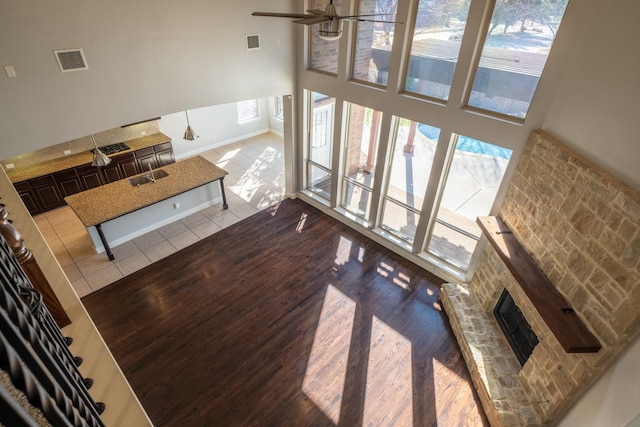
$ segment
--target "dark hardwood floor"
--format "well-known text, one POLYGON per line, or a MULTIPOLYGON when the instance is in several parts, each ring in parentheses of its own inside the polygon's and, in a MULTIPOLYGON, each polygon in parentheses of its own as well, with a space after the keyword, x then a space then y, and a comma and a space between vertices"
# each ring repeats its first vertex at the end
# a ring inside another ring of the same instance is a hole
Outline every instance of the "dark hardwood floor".
POLYGON ((437 302, 439 279, 299 200, 286 200, 277 207, 259 213, 82 299, 155 426, 253 426, 488 426, 452 332, 437 302))

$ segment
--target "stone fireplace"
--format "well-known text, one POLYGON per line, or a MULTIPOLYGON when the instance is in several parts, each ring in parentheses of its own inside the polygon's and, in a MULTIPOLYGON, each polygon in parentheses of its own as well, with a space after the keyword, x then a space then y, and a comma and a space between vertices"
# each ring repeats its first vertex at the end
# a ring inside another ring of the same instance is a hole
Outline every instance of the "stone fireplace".
POLYGON ((567 352, 548 324, 548 315, 540 315, 540 306, 533 303, 492 245, 487 244, 473 279, 467 284, 446 284, 442 286, 441 299, 468 366, 491 426, 553 425, 640 330, 640 194, 544 133, 537 130, 531 134, 500 212, 499 217, 568 305, 564 310, 576 316, 602 347, 597 352, 567 352), (522 367, 497 323, 493 309, 506 288, 539 341, 522 367))

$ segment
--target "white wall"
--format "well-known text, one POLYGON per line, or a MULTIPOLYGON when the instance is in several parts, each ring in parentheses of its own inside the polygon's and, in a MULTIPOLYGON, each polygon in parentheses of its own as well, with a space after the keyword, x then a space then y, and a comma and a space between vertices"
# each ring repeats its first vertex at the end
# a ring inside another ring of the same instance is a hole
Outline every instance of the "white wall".
POLYGON ((640 337, 637 337, 631 345, 620 357, 613 366, 607 369, 604 373, 562 420, 557 427, 599 427, 603 426, 616 427, 630 426, 633 419, 640 416, 640 364, 640 337))
POLYGON ((637 18, 640 14, 640 3, 636 0, 620 0, 604 2, 593 0, 587 0, 579 7, 592 8, 583 27, 579 42, 572 51, 565 73, 542 128, 574 148, 583 155, 637 189, 640 189, 640 80, 640 57, 639 53, 640 33, 637 28, 637 18))
POLYGON ((0 66, 12 65, 18 77, 10 78, 0 69, 0 158, 5 158, 129 123, 186 110, 293 91, 293 25, 287 20, 252 17, 251 11, 296 11, 303 6, 295 0, 246 0, 241 2, 188 0, 172 2, 114 0, 106 2, 95 0, 73 0, 46 2, 31 0, 3 0, 0 4, 0 66), (82 47, 90 70, 61 74, 52 50, 82 47), (245 34, 261 34, 262 49, 246 51, 245 34))
POLYGON ((268 102, 266 98, 259 98, 260 118, 242 123, 238 122, 236 103, 218 105, 188 110, 188 116, 191 127, 197 137, 194 141, 183 140, 184 133, 187 127, 187 117, 184 111, 163 116, 158 122, 160 131, 171 138, 175 156, 179 159, 205 151, 212 148, 269 131, 268 102))

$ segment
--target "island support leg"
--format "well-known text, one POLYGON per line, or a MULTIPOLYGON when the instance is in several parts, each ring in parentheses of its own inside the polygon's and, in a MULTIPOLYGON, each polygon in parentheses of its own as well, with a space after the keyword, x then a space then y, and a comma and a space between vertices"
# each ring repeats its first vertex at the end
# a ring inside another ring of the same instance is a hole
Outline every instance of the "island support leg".
POLYGON ((111 250, 102 230, 101 224, 96 224, 95 227, 98 233, 104 248, 106 252, 109 259, 110 261, 114 260, 114 256, 111 250))
POLYGON ((228 204, 227 204, 225 192, 224 187, 224 178, 223 176, 220 180, 220 185, 221 193, 223 201, 223 209, 228 209, 228 204))

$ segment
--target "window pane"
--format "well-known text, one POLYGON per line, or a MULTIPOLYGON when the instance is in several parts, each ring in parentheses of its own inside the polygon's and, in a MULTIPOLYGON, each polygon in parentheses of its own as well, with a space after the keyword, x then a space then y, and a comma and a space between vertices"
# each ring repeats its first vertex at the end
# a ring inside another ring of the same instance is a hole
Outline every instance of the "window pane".
POLYGON ((355 180, 369 188, 371 188, 372 183, 375 172, 377 152, 382 114, 378 111, 355 104, 349 104, 349 117, 345 159, 345 176, 355 180))
MULTIPOLYGON (((338 68, 338 56, 339 40, 327 40, 320 38, 319 33, 320 25, 317 24, 308 26, 310 34, 310 68, 315 70, 322 71, 333 74, 337 74, 338 68)), ((319 9, 324 11, 327 5, 327 0, 310 0, 310 9, 319 9)), ((333 3, 338 14, 342 14, 341 7, 342 0, 334 0, 333 3)))
MULTIPOLYGON (((355 56, 354 61, 353 78, 362 81, 387 86, 389 61, 391 54, 395 25, 391 23, 362 22, 356 22, 355 56)), ((379 20, 396 21, 397 0, 360 0, 358 4, 358 15, 369 15, 378 14, 383 15, 373 18, 379 20)))
POLYGON ((351 212, 365 219, 368 219, 370 210, 371 200, 371 191, 353 183, 345 179, 343 190, 343 198, 342 207, 351 212))
POLYGON ((403 203, 418 210, 422 207, 423 199, 431 170, 438 137, 440 132, 438 128, 400 118, 395 141, 388 187, 386 196, 403 203))
POLYGON ((259 117, 258 110, 258 103, 257 99, 248 100, 237 102, 238 120, 240 122, 247 121, 259 117))
POLYGON ((431 241, 429 247, 429 251, 440 258, 449 262, 454 265, 463 269, 467 268, 476 245, 477 240, 455 230, 441 224, 436 223, 432 232, 431 241))
POLYGON ((320 168, 309 163, 308 164, 308 174, 307 179, 308 185, 308 189, 318 194, 327 199, 330 199, 331 185, 331 176, 330 172, 322 168, 320 168))
POLYGON ((414 239, 416 230, 420 215, 417 213, 389 200, 385 199, 384 201, 382 222, 381 223, 381 227, 400 238, 408 242, 412 243, 414 239))
POLYGON ((537 86, 568 0, 551 0, 542 2, 497 0, 488 32, 469 101, 469 105, 475 107, 520 118, 525 117, 537 86))
POLYGON ((477 217, 489 214, 512 153, 511 150, 464 136, 459 135, 436 218, 437 223, 434 228, 428 247, 429 251, 451 261, 455 259, 454 264, 466 268, 481 232, 475 221, 477 217))
POLYGON ((283 118, 283 101, 282 96, 278 96, 274 98, 275 108, 275 118, 282 120, 283 118))
POLYGON ((445 100, 448 98, 454 72, 466 23, 470 0, 444 0, 442 1, 420 1, 416 18, 410 59, 405 82, 405 91, 445 100))
POLYGON ((316 163, 325 167, 331 170, 331 158, 335 99, 319 93, 313 92, 311 101, 310 142, 309 159, 316 163))

